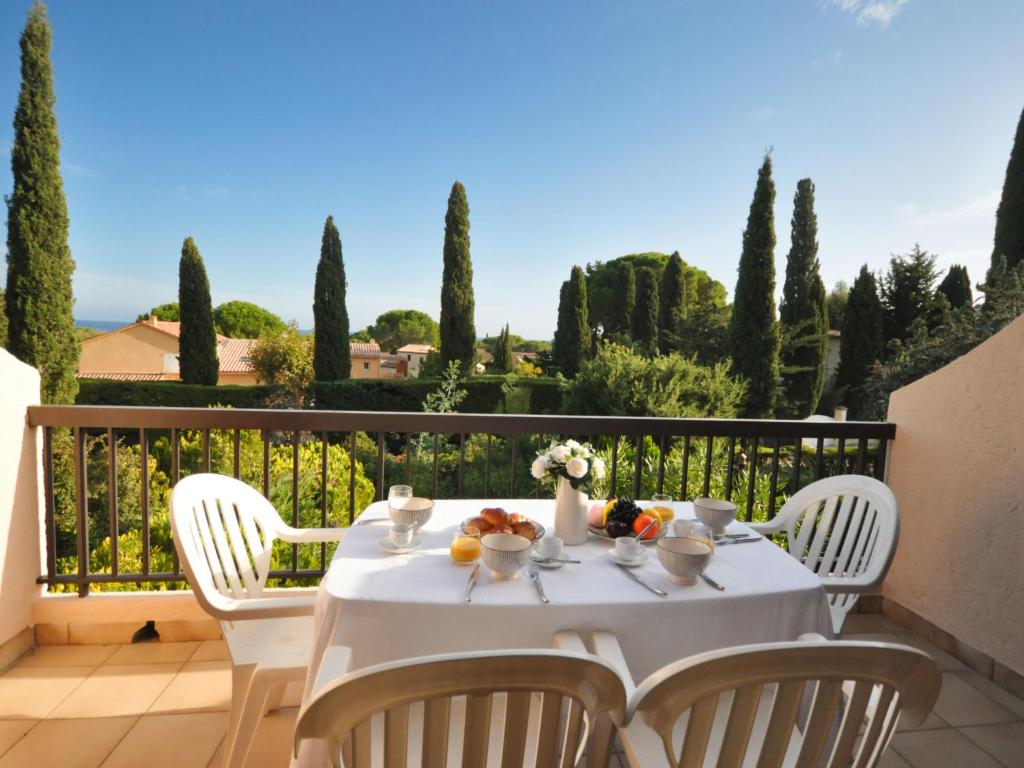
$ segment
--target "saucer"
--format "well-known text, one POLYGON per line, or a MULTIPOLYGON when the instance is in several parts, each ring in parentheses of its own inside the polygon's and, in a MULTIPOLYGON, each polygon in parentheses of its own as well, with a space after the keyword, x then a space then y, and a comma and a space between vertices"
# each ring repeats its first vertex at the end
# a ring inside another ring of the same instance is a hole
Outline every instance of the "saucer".
POLYGON ((641 550, 640 556, 632 560, 625 560, 619 557, 614 549, 610 549, 606 553, 614 563, 627 567, 637 567, 645 563, 648 558, 648 551, 645 549, 641 550))
MULTIPOLYGON (((544 562, 542 556, 537 552, 535 551, 530 553, 530 561, 539 567, 549 569, 557 569, 562 567, 566 564, 563 562, 544 562)), ((564 551, 559 557, 565 557, 564 551)))
POLYGON ((382 551, 393 554, 404 554, 414 551, 420 547, 422 542, 419 536, 415 534, 409 546, 404 548, 398 548, 394 546, 389 537, 384 537, 378 541, 378 546, 382 551))

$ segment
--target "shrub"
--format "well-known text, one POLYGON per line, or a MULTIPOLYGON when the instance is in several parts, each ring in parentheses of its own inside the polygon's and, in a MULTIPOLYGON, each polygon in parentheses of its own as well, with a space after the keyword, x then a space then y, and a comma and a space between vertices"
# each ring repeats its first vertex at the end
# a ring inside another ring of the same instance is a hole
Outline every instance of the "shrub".
POLYGON ((205 407, 221 405, 239 408, 261 408, 281 388, 276 386, 208 385, 191 385, 173 381, 146 382, 99 379, 79 379, 80 389, 75 403, 79 405, 106 405, 184 407, 205 407))

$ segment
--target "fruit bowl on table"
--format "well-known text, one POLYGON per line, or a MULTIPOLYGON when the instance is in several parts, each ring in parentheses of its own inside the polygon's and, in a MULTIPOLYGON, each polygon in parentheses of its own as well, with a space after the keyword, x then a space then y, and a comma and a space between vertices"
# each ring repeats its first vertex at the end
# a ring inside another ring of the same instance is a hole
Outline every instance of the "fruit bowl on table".
POLYGON ((539 540, 545 533, 545 528, 539 522, 515 513, 509 513, 501 508, 484 508, 479 515, 464 520, 461 525, 463 532, 470 528, 476 528, 482 537, 492 533, 502 533, 515 534, 533 541, 539 540))
MULTIPOLYGON (((610 499, 606 503, 594 505, 588 514, 588 528, 591 533, 600 538, 611 541, 624 536, 637 536, 653 519, 649 512, 640 508, 635 502, 629 499, 610 499)), ((646 544, 652 544, 667 535, 669 526, 661 523, 649 531, 640 542, 646 544)))

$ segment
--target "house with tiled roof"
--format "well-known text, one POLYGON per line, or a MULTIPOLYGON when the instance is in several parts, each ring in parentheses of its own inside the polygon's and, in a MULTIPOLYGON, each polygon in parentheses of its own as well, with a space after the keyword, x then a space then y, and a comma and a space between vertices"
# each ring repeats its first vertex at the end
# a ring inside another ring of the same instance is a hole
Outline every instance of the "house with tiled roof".
POLYGON ((435 351, 434 347, 428 344, 411 343, 403 346, 397 349, 396 354, 405 359, 409 377, 418 377, 421 366, 430 352, 435 351))

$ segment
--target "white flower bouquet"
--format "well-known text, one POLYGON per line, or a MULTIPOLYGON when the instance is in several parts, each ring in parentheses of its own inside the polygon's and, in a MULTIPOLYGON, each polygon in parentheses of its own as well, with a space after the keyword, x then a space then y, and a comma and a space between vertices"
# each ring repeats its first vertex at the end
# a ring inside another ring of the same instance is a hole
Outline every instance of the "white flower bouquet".
POLYGON ((563 443, 552 441, 547 450, 539 452, 531 467, 531 473, 537 480, 564 478, 569 482, 573 489, 586 493, 590 492, 593 480, 603 478, 605 471, 604 460, 598 457, 589 443, 581 444, 574 440, 568 440, 563 443))

